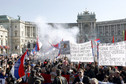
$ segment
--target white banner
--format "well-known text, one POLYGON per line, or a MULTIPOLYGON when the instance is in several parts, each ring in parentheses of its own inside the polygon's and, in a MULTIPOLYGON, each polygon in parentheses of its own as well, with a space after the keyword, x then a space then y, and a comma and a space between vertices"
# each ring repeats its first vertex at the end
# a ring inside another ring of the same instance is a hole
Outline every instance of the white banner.
POLYGON ((112 66, 125 66, 126 64, 126 60, 125 53, 126 55, 125 51, 126 52, 125 44, 124 40, 123 42, 113 43, 100 43, 99 46, 99 65, 112 66))
POLYGON ((94 62, 94 58, 92 54, 91 41, 88 42, 80 44, 70 44, 71 60, 71 62, 94 62))

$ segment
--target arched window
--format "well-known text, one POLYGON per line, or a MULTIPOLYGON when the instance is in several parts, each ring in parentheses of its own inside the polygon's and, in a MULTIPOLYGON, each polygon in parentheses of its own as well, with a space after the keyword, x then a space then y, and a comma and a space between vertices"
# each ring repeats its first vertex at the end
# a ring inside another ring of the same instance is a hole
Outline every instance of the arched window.
POLYGON ((15 32, 15 36, 17 36, 17 29, 15 32))

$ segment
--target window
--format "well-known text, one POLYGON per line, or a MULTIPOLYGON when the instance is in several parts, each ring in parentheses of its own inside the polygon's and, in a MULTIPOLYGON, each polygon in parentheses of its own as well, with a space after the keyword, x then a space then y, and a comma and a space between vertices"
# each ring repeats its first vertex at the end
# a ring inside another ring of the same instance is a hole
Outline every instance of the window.
POLYGON ((119 29, 118 31, 118 35, 121 35, 121 31, 119 29))
POLYGON ((15 36, 17 36, 17 29, 15 32, 15 36))
POLYGON ((27 47, 30 48, 30 43, 29 41, 27 47))
POLYGON ((17 28, 17 25, 15 25, 15 28, 17 28))
POLYGON ((15 46, 15 51, 17 48, 17 46, 15 46))

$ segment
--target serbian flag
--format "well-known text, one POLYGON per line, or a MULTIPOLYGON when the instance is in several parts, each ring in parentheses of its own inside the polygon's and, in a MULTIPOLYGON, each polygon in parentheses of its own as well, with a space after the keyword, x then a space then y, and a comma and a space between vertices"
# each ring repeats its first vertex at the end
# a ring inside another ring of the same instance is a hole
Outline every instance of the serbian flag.
POLYGON ((34 55, 35 53, 35 49, 36 48, 32 49, 31 54, 34 55))
POLYGON ((18 59, 18 60, 12 68, 11 71, 11 75, 12 73, 13 78, 19 79, 21 77, 25 75, 24 65, 24 61, 25 57, 27 54, 28 50, 26 50, 26 52, 21 56, 22 57, 18 59))
POLYGON ((58 44, 52 44, 52 46, 58 49, 60 48, 60 43, 56 43, 58 44))
POLYGON ((95 42, 100 43, 100 39, 98 38, 99 39, 95 39, 95 42))
POLYGON ((35 46, 35 50, 36 52, 39 51, 42 46, 42 44, 38 39, 37 37, 37 41, 35 46))

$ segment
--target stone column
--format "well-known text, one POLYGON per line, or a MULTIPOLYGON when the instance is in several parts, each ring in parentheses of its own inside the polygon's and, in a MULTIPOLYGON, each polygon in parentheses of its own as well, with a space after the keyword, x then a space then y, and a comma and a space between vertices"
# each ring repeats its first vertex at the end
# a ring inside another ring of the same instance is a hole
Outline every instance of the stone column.
POLYGON ((26 38, 27 36, 27 25, 25 29, 26 29, 26 38))
POLYGON ((33 27, 31 27, 31 37, 33 37, 33 27))

